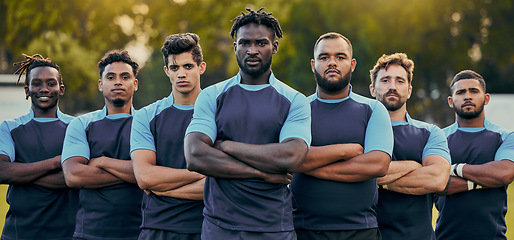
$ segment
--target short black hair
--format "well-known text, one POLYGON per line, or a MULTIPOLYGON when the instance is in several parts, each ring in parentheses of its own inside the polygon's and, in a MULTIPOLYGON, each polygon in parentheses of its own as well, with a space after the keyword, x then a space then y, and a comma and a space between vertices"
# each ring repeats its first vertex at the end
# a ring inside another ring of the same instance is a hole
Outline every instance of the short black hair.
POLYGON ((57 64, 50 59, 48 58, 44 58, 39 54, 35 54, 31 56, 25 54, 21 54, 26 58, 26 60, 14 63, 14 66, 18 65, 22 65, 13 73, 20 75, 18 76, 17 85, 18 85, 21 77, 24 73, 26 74, 25 79, 25 83, 24 81, 25 86, 29 86, 29 79, 30 71, 35 68, 40 67, 50 67, 54 68, 58 71, 59 75, 59 79, 58 80, 60 84, 60 85, 64 85, 62 79, 60 68, 57 64))
POLYGON ((241 12, 242 15, 238 16, 232 20, 234 23, 231 29, 230 36, 234 39, 236 38, 237 32, 239 28, 247 24, 251 23, 255 23, 259 25, 264 25, 271 29, 273 34, 273 38, 277 37, 282 39, 282 30, 278 20, 272 16, 271 17, 272 13, 269 13, 262 11, 265 8, 260 8, 259 10, 255 11, 249 8, 245 9, 249 12, 247 14, 241 12))
POLYGON ((203 60, 203 56, 201 47, 199 43, 199 39, 200 39, 198 35, 194 33, 183 33, 181 34, 174 34, 167 37, 161 49, 161 52, 163 56, 166 67, 169 65, 168 58, 169 55, 176 55, 187 52, 191 52, 194 60, 199 66, 203 60))
POLYGON ((350 48, 352 54, 353 56, 353 47, 349 39, 341 34, 336 32, 329 32, 320 36, 317 40, 314 46, 314 51, 316 51, 316 49, 319 44, 322 40, 329 39, 335 39, 340 38, 346 41, 350 48))
POLYGON ((474 79, 478 81, 482 87, 485 93, 486 91, 486 84, 484 78, 479 74, 471 70, 463 70, 455 75, 450 85, 450 91, 451 95, 453 92, 453 88, 456 83, 457 82, 464 79, 474 79))
POLYGON ((107 52, 102 59, 98 62, 98 66, 100 77, 101 78, 106 66, 114 62, 123 62, 129 64, 132 68, 134 76, 137 76, 139 66, 129 55, 127 51, 123 50, 112 50, 108 52, 107 52))

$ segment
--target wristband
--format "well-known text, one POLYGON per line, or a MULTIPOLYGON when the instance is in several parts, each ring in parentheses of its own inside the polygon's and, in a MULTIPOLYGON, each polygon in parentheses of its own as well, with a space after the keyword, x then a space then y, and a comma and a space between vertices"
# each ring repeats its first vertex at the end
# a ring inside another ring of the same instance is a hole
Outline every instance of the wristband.
POLYGON ((468 191, 470 191, 474 189, 475 187, 475 183, 469 180, 467 182, 468 187, 468 191))
POLYGON ((384 189, 388 190, 388 186, 385 184, 386 185, 382 185, 384 189))
POLYGON ((460 163, 456 165, 455 168, 455 174, 459 177, 463 178, 463 173, 462 173, 464 165, 466 165, 466 163, 460 163))
POLYGON ((457 176, 455 173, 455 168, 457 164, 453 164, 452 166, 451 164, 450 172, 450 176, 457 176))

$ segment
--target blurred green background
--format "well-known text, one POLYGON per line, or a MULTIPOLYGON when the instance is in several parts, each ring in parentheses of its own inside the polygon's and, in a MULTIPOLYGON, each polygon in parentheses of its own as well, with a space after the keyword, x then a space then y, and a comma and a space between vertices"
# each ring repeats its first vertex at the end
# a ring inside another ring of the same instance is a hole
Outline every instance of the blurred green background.
MULTIPOLYGON (((126 0, 122 1, 106 0, 0 0, 0 74, 12 74, 15 70, 12 64, 23 59, 21 55, 39 53, 54 60, 61 67, 66 93, 60 105, 63 112, 75 115, 101 108, 104 102, 97 90, 98 71, 95 65, 105 52, 112 49, 127 49, 142 67, 138 76, 140 88, 135 96, 134 105, 137 109, 168 95, 171 87, 162 69, 163 63, 160 48, 167 35, 182 32, 196 32, 200 37, 207 69, 201 80, 203 88, 236 74, 238 69, 233 52, 233 40, 229 36, 231 20, 247 7, 255 9, 263 7, 280 21, 285 37, 279 40, 279 51, 274 57, 272 69, 278 78, 307 95, 314 93, 315 85, 310 67, 313 46, 318 36, 326 32, 335 31, 347 36, 352 42, 357 65, 352 82, 354 91, 369 97, 369 71, 381 55, 404 51, 415 63, 413 86, 414 92, 407 106, 412 117, 445 127, 454 121, 454 114, 447 105, 448 85, 453 75, 464 69, 472 69, 483 75, 488 85, 488 93, 514 93, 514 86, 511 77, 514 73, 514 49, 511 42, 514 37, 514 2, 510 0, 418 0, 414 1, 396 0, 355 0, 333 1, 297 0, 126 0)), ((509 226, 514 226, 514 217, 507 215, 509 226)), ((2 205, 0 216, 5 216, 6 205, 2 205)), ((4 196, 6 186, 2 184, 0 196, 4 196)))

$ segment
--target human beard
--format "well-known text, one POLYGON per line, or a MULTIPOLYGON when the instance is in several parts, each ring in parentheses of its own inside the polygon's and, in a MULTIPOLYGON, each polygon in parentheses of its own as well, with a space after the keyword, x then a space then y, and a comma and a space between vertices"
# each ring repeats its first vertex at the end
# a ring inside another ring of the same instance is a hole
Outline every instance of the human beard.
POLYGON ((243 73, 247 74, 255 78, 260 76, 270 69, 272 61, 272 57, 270 57, 269 61, 265 62, 263 59, 259 59, 261 62, 261 67, 257 69, 249 69, 247 65, 246 64, 246 60, 253 58, 258 58, 256 57, 250 57, 241 59, 236 57, 237 62, 239 67, 243 73))
POLYGON ((396 90, 394 90, 390 89, 387 93, 385 93, 379 101, 385 106, 388 111, 395 111, 399 109, 404 105, 406 101, 402 101, 402 97, 400 96, 396 90), (386 96, 391 93, 395 93, 397 95, 398 99, 398 101, 388 101, 386 100, 386 96))
POLYGON ((314 69, 314 75, 318 86, 322 89, 327 92, 338 92, 347 87, 351 79, 351 75, 352 73, 353 72, 349 71, 343 76, 336 81, 334 82, 328 81, 328 79, 324 77, 323 77, 318 73, 316 69, 314 69))
POLYGON ((476 118, 482 113, 484 109, 485 101, 484 102, 480 107, 476 108, 476 110, 472 111, 465 112, 463 109, 464 108, 457 108, 454 103, 453 105, 454 110, 455 109, 456 114, 460 117, 464 119, 472 119, 476 118))

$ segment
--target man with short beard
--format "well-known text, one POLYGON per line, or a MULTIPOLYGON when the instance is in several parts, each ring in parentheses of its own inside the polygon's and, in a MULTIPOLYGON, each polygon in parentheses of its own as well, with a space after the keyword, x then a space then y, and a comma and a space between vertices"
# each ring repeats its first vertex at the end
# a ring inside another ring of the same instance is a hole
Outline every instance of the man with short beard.
POLYGON ((312 144, 304 162, 296 169, 291 186, 293 192, 295 208, 294 215, 295 229, 299 239, 380 239, 376 216, 377 192, 376 178, 386 174, 389 164, 393 147, 393 137, 391 123, 385 107, 380 102, 356 94, 351 91, 350 79, 356 65, 350 41, 339 33, 328 33, 319 37, 314 47, 314 58, 310 61, 317 85, 317 92, 309 97, 312 114, 312 144))
POLYGON ((143 191, 137 186, 130 157, 130 139, 132 116, 135 112, 132 106, 133 95, 139 86, 136 77, 138 69, 138 64, 132 60, 126 51, 113 50, 107 53, 98 63, 99 73, 98 88, 103 94, 105 102, 105 108, 78 117, 71 121, 65 136, 62 155, 62 166, 67 186, 74 188, 80 188, 79 201, 79 208, 76 219, 74 239, 90 239, 95 240, 116 239, 133 240, 138 239, 141 221, 141 201, 143 191))
POLYGON ((443 191, 449 178, 450 158, 446 138, 441 129, 434 125, 412 119, 407 112, 406 101, 410 98, 412 91, 412 81, 414 66, 414 62, 403 53, 394 54, 381 56, 370 72, 371 81, 370 88, 371 95, 384 104, 388 110, 393 127, 394 145, 392 159, 386 176, 376 179, 379 186, 379 199, 377 209, 377 216, 380 231, 384 240, 408 239, 425 240, 435 240, 435 235, 432 224, 433 197, 431 193, 443 191))
POLYGON ((456 122, 443 130, 447 137, 452 161, 451 176, 447 189, 436 200, 436 206, 439 211, 439 215, 436 225, 436 238, 442 240, 457 239, 479 240, 488 239, 507 239, 505 235, 506 230, 505 215, 507 211, 507 186, 514 180, 514 133, 490 122, 485 117, 484 106, 488 104, 490 96, 486 91, 486 85, 482 76, 472 70, 464 70, 455 75, 450 86, 451 96, 448 97, 448 104, 456 113, 456 122))

